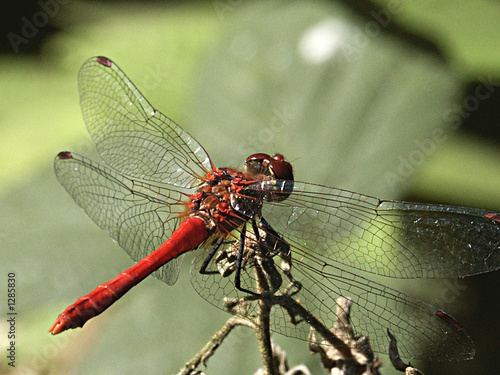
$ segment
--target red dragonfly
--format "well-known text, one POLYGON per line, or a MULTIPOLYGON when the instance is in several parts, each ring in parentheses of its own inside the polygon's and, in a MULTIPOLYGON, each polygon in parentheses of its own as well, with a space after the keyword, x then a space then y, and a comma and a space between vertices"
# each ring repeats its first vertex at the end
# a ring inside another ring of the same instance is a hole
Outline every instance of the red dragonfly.
MULTIPOLYGON (((442 310, 395 290, 360 276, 354 269, 394 278, 461 277, 500 269, 500 214, 486 210, 440 205, 381 200, 377 198, 335 188, 294 181, 292 166, 280 155, 255 154, 248 157, 242 170, 215 167, 205 149, 188 133, 152 106, 114 62, 104 57, 93 57, 84 64, 78 76, 80 98, 84 120, 100 155, 108 167, 71 152, 62 152, 55 158, 55 172, 61 184, 97 225, 107 231, 137 264, 79 299, 61 314, 49 330, 54 334, 84 325, 90 318, 98 315, 150 274, 170 285, 177 280, 182 254, 200 247, 200 254, 195 261, 194 286, 201 296, 224 310, 224 297, 259 296, 253 270, 256 258, 267 259, 286 280, 292 274, 299 286, 292 296, 329 328, 335 323, 336 298, 348 295, 353 301, 353 327, 369 337, 374 351, 385 352, 389 344, 387 328, 398 338, 400 353, 408 357, 424 357, 438 360, 471 358, 474 354, 474 345, 468 334, 456 320, 442 310)), ((305 321, 294 320, 286 306, 272 308, 271 324, 275 332, 307 340, 309 327, 305 321)), ((284 290, 284 284, 280 278, 275 288, 284 290)))

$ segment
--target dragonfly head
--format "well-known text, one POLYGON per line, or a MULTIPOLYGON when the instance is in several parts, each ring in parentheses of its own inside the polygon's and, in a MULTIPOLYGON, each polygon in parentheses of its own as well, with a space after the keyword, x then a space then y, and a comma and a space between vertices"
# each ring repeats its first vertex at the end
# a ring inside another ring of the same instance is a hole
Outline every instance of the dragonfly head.
POLYGON ((285 160, 284 156, 280 154, 276 154, 273 156, 263 153, 257 153, 251 155, 246 159, 245 166, 247 172, 253 174, 261 174, 272 177, 273 179, 294 181, 293 172, 293 168, 291 164, 285 160))

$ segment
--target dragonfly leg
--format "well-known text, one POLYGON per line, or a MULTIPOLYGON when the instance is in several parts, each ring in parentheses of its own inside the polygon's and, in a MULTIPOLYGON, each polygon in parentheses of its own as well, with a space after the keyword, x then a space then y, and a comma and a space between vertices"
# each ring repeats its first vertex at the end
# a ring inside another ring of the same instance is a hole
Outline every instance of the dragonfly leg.
POLYGON ((241 291, 255 296, 259 296, 259 294, 244 288, 241 285, 241 271, 245 247, 246 229, 246 225, 243 224, 241 232, 238 253, 236 265, 235 280, 235 288, 241 291))
POLYGON ((273 257, 279 254, 286 256, 289 256, 289 246, 283 238, 274 229, 267 221, 263 216, 259 216, 260 221, 267 232, 270 234, 277 240, 275 245, 274 248, 275 251, 264 254, 262 255, 266 255, 269 257, 273 257), (286 249, 287 251, 286 253, 282 250, 286 249))
POLYGON ((279 237, 279 235, 272 227, 263 216, 259 216, 259 218, 264 227, 272 234, 275 236, 279 237))
POLYGON ((291 271, 292 267, 292 261, 291 256, 290 247, 286 241, 276 232, 263 216, 258 217, 266 231, 272 235, 276 240, 273 248, 274 250, 269 257, 273 257, 279 255, 281 259, 281 264, 280 268, 286 276, 290 284, 284 288, 284 293, 293 296, 299 293, 302 287, 301 282, 296 281, 292 275, 291 271))
POLYGON ((217 251, 224 242, 224 238, 222 237, 217 240, 217 241, 208 255, 203 262, 199 270, 200 274, 215 274, 220 273, 217 271, 207 271, 207 268, 210 262, 213 258, 217 251))

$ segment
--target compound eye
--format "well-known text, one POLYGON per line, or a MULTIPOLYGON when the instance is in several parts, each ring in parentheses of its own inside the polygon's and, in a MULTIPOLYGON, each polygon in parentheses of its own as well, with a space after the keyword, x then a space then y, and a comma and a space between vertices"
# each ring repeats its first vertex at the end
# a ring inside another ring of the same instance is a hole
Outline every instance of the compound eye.
POLYGON ((246 160, 245 164, 247 172, 253 174, 257 175, 259 174, 263 175, 272 176, 271 172, 269 167, 270 165, 271 156, 267 154, 261 153, 257 153, 249 156, 246 160))
POLYGON ((294 181, 293 172, 293 168, 291 164, 285 160, 284 156, 280 154, 276 154, 270 159, 269 164, 270 162, 269 168, 273 177, 277 179, 283 180, 287 180, 294 181))
POLYGON ((277 180, 286 180, 270 184, 262 191, 258 194, 263 194, 264 200, 272 202, 283 201, 289 197, 293 190, 294 180, 293 173, 293 169, 290 163, 286 162, 284 156, 280 154, 275 154, 272 158, 270 155, 262 153, 257 153, 249 156, 246 160, 245 168, 247 173, 258 175, 265 175, 277 180))
POLYGON ((257 162, 269 164, 269 160, 271 159, 271 156, 267 154, 263 153, 256 153, 251 155, 246 159, 246 163, 253 162, 257 162))
POLYGON ((246 160, 246 166, 248 171, 255 174, 261 174, 266 175, 272 177, 276 179, 285 180, 289 180, 293 181, 293 169, 290 163, 286 162, 284 156, 280 154, 275 154, 272 158, 270 155, 263 153, 257 153, 249 156, 246 160))

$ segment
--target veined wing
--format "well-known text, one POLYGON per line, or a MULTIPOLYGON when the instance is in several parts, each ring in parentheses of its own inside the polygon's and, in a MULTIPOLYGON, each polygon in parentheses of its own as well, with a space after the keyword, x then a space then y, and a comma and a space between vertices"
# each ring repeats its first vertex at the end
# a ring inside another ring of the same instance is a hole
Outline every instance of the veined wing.
MULTIPOLYGON (((458 277, 482 273, 500 268, 500 214, 485 210, 453 206, 380 200, 376 198, 335 188, 305 183, 294 182, 292 194, 285 200, 265 203, 262 210, 263 215, 273 228, 289 242, 295 255, 330 264, 336 262, 365 271, 381 275, 402 278, 437 277, 458 277)), ((290 181, 267 181, 251 186, 253 190, 265 193, 291 190, 290 181)))
MULTIPOLYGON (((388 328, 397 338, 400 355, 406 358, 423 358, 438 361, 473 359, 475 351, 474 343, 465 329, 453 318, 445 312, 413 297, 335 266, 327 266, 320 270, 304 262, 297 261, 292 263, 292 272, 305 287, 298 297, 327 327, 333 327, 336 308, 336 300, 338 296, 350 297, 353 302, 351 320, 356 335, 367 335, 374 351, 386 354, 389 346, 389 338, 386 333, 388 328)), ((282 329, 290 329, 291 325, 282 329)))
MULTIPOLYGON (((172 232, 179 226, 180 217, 186 210, 185 202, 187 189, 175 188, 161 184, 151 184, 147 182, 132 179, 79 155, 68 152, 61 152, 56 158, 54 164, 56 175, 59 181, 76 202, 98 226, 107 231, 130 256, 135 261, 139 261, 157 248, 171 236, 172 232)), ((181 258, 177 258, 159 269, 152 275, 170 285, 174 284, 177 279, 181 258)))
MULTIPOLYGON (((268 259, 274 265, 266 267, 267 277, 267 286, 274 282, 275 296, 280 296, 280 301, 271 309, 270 322, 273 331, 288 336, 308 341, 310 328, 308 317, 296 316, 290 301, 298 303, 329 329, 340 323, 336 321, 337 297, 349 297, 353 302, 351 321, 356 336, 368 335, 371 347, 379 353, 386 353, 389 346, 389 338, 386 333, 388 328, 397 338, 399 350, 402 356, 412 358, 423 358, 441 361, 471 359, 474 355, 474 345, 467 332, 450 316, 442 310, 403 293, 333 265, 311 257, 306 258, 304 254, 297 254, 296 249, 291 249, 292 262, 283 262, 281 257, 289 253, 276 255, 268 259), (284 291, 290 286, 287 272, 302 286, 284 291), (274 268, 280 274, 279 278, 271 269, 274 268)), ((233 237, 219 247, 219 251, 212 259, 207 268, 212 274, 201 274, 199 271, 207 256, 201 252, 196 258, 192 271, 192 282, 196 291, 206 300, 221 309, 226 310, 226 301, 239 300, 249 295, 244 292, 237 290, 234 283, 239 234, 237 229, 233 237)), ((261 242, 247 258, 244 253, 240 277, 241 287, 258 293, 255 264, 262 254, 271 254, 277 249, 273 246, 266 249, 266 245, 261 242)), ((249 299, 237 309, 238 313, 251 319, 256 316, 258 300, 249 299)), ((247 248, 254 246, 256 237, 251 233, 252 229, 248 228, 245 244, 247 248)), ((267 232, 265 244, 274 244, 281 240, 267 232)))
POLYGON ((156 182, 162 182, 183 187, 196 187, 202 178, 214 169, 211 161, 205 150, 196 140, 173 121, 154 108, 116 64, 106 57, 93 57, 84 63, 78 75, 78 82, 81 107, 85 123, 101 157, 113 169, 128 176, 156 182))

